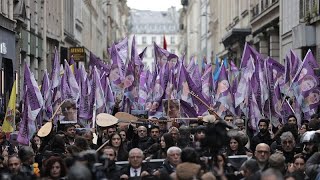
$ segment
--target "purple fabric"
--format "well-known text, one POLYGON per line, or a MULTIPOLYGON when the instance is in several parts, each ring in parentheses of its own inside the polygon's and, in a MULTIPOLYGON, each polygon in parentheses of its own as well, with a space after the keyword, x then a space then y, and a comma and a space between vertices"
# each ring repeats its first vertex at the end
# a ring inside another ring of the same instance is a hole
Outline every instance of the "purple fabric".
POLYGON ((67 78, 66 80, 70 89, 71 96, 74 101, 77 102, 78 102, 80 95, 80 91, 79 86, 73 73, 72 72, 72 71, 69 65, 65 59, 65 73, 67 78))
POLYGON ((314 69, 319 68, 319 66, 316 61, 311 51, 309 50, 305 57, 303 62, 293 80, 291 88, 293 89, 294 95, 297 99, 297 103, 301 106, 302 112, 309 114, 311 114, 307 112, 315 113, 320 103, 320 94, 319 81, 318 77, 314 74, 314 69))
POLYGON ((37 83, 26 62, 24 64, 24 86, 22 87, 26 87, 22 91, 24 95, 27 88, 29 92, 27 94, 29 97, 31 111, 33 111, 36 115, 33 114, 32 118, 35 118, 33 119, 34 121, 36 117, 42 107, 44 103, 44 101, 40 91, 37 83))
POLYGON ((212 74, 213 73, 212 70, 212 65, 208 66, 207 66, 201 78, 202 84, 202 94, 207 101, 210 102, 211 102, 212 93, 213 93, 212 89, 213 85, 212 74))
MULTIPOLYGON (((126 37, 118 43, 115 43, 113 44, 116 51, 119 56, 120 59, 122 64, 126 64, 126 62, 128 58, 127 55, 128 57, 128 38, 126 37)), ((109 54, 112 54, 112 49, 113 47, 109 48, 108 49, 109 54)))
POLYGON ((32 111, 30 105, 31 105, 29 100, 30 96, 28 95, 29 91, 29 89, 27 89, 24 95, 24 101, 23 112, 23 116, 20 124, 19 131, 17 139, 18 142, 23 145, 29 145, 30 139, 36 131, 36 127, 34 121, 33 114, 32 116, 32 111))
POLYGON ((80 86, 81 90, 81 94, 79 102, 79 107, 78 116, 82 125, 87 126, 87 121, 92 119, 93 113, 94 112, 90 111, 90 102, 91 104, 90 97, 91 86, 90 84, 87 73, 83 65, 81 65, 79 70, 80 72, 80 82, 81 80, 80 86))
POLYGON ((108 75, 109 75, 111 67, 111 66, 108 65, 103 63, 103 61, 99 58, 95 56, 91 51, 90 54, 89 66, 92 70, 95 65, 99 70, 104 72, 108 75))
POLYGON ((218 115, 222 118, 226 115, 227 111, 231 112, 234 116, 235 114, 234 103, 234 99, 233 95, 231 91, 231 87, 229 82, 228 77, 225 66, 223 65, 221 68, 221 69, 217 82, 216 97, 215 95, 216 107, 217 107, 216 111, 218 115))

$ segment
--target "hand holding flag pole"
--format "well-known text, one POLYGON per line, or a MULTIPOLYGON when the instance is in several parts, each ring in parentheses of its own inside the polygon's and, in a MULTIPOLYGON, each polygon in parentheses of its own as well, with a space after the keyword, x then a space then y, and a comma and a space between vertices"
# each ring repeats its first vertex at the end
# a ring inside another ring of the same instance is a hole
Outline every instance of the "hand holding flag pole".
POLYGON ((199 95, 197 95, 192 91, 190 91, 190 95, 194 96, 197 100, 198 100, 204 105, 208 108, 208 112, 211 114, 212 114, 216 116, 216 118, 220 116, 214 111, 212 107, 211 107, 200 98, 197 96, 199 95))

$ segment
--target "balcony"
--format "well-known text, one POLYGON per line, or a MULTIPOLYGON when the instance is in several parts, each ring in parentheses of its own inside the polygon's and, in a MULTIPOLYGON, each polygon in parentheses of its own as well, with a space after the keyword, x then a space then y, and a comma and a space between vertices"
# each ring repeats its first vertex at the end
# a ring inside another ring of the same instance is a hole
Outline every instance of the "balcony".
POLYGON ((252 6, 251 13, 252 15, 251 20, 253 20, 261 14, 270 9, 274 7, 272 6, 279 6, 278 0, 261 0, 260 3, 253 5, 252 6))
POLYGON ((279 0, 272 0, 274 1, 268 0, 261 0, 260 3, 257 4, 252 7, 251 12, 252 12, 251 23, 252 31, 253 35, 258 34, 265 29, 271 26, 277 26, 277 25, 279 21, 279 0), (269 1, 268 2, 268 3, 265 2, 269 1))

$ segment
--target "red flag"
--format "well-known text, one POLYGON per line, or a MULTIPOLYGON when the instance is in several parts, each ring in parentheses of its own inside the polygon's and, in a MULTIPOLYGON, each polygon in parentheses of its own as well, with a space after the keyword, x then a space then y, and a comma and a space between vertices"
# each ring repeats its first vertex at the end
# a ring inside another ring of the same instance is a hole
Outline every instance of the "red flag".
POLYGON ((167 43, 164 35, 163 45, 163 49, 167 50, 167 43))

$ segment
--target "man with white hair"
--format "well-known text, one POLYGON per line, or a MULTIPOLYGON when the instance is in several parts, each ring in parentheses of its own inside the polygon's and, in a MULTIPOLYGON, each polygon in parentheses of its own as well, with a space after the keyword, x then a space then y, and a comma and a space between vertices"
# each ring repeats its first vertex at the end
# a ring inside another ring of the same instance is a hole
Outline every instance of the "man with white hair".
POLYGON ((128 179, 132 177, 141 177, 149 175, 151 170, 145 165, 142 163, 144 158, 144 155, 142 150, 138 148, 134 148, 129 151, 129 157, 128 159, 129 163, 130 164, 122 169, 120 174, 122 174, 120 177, 120 179, 128 179))
POLYGON ((180 156, 182 151, 179 147, 173 146, 174 147, 170 147, 167 151, 167 157, 163 164, 158 171, 155 172, 154 175, 159 175, 160 177, 160 179, 170 179, 170 174, 171 174, 176 171, 176 167, 181 161, 180 156))

